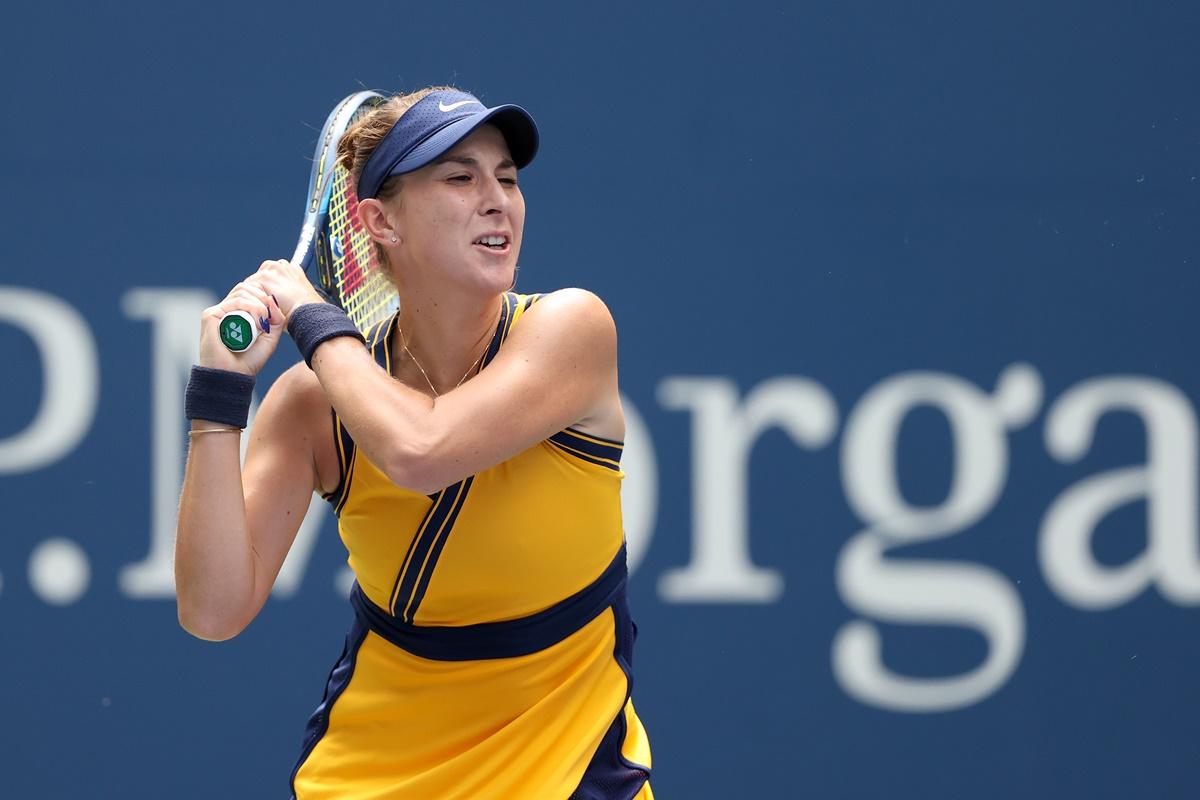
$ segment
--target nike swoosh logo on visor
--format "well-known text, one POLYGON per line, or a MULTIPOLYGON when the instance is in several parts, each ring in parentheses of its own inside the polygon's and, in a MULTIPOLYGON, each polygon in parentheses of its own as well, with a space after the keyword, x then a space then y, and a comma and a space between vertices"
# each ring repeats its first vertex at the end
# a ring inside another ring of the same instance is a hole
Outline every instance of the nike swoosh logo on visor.
POLYGON ((443 112, 449 112, 464 105, 473 103, 482 105, 478 100, 464 100, 447 105, 439 101, 439 110, 443 112))

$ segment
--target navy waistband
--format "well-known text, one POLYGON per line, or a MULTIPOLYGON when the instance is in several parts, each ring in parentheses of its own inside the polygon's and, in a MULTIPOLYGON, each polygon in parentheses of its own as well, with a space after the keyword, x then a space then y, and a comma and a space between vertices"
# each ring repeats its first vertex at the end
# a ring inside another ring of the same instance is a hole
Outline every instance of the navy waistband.
POLYGON ((622 595, 627 579, 626 549, 623 544, 617 555, 600 576, 587 587, 549 608, 532 615, 513 620, 461 626, 424 626, 405 623, 389 614, 370 600, 356 583, 351 591, 351 602, 359 618, 369 629, 395 645, 417 656, 433 660, 454 661, 505 658, 527 655, 555 644, 586 625, 622 595))

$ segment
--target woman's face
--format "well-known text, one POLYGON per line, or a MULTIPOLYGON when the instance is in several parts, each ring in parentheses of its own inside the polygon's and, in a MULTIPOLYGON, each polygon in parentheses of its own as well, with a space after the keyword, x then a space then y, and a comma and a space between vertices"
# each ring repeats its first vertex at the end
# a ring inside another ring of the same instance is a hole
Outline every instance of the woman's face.
POLYGON ((517 171, 504 138, 496 127, 485 124, 433 162, 404 177, 399 194, 387 204, 401 240, 400 251, 408 268, 435 270, 457 283, 476 286, 487 293, 503 292, 512 285, 521 243, 525 211, 523 196, 517 183, 517 171))

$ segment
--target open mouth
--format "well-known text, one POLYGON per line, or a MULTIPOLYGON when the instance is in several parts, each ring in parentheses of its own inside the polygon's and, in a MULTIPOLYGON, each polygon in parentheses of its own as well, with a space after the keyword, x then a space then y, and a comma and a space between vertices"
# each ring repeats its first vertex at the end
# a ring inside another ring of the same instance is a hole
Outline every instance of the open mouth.
POLYGON ((472 243, 476 246, 479 246, 493 252, 501 253, 507 251, 510 243, 508 235, 498 234, 480 236, 472 243))

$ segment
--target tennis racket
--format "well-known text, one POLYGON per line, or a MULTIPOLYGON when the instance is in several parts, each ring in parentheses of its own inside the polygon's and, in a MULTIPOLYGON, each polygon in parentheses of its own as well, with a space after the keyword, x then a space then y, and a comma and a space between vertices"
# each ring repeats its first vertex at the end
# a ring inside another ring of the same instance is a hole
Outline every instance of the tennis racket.
MULTIPOLYGON (((300 236, 291 262, 308 272, 318 290, 326 299, 344 310, 359 329, 364 332, 397 309, 399 301, 397 293, 379 265, 372 241, 358 220, 355 186, 347 170, 336 164, 337 143, 352 123, 386 99, 373 91, 361 91, 344 98, 329 115, 320 133, 308 185, 308 198, 300 236)), ((245 351, 254 343, 259 333, 256 321, 246 312, 234 312, 222 318, 219 329, 222 342, 233 352, 245 351)))

